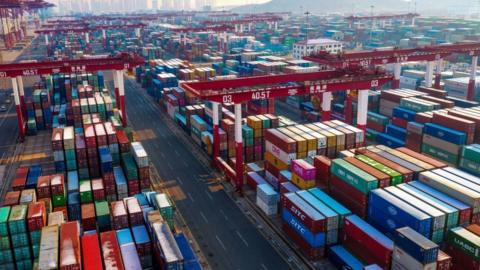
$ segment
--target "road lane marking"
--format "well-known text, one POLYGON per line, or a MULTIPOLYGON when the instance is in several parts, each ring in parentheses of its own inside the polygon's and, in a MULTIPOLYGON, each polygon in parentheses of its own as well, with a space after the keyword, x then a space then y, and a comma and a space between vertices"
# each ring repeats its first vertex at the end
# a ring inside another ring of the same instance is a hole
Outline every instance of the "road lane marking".
POLYGON ((187 195, 192 202, 194 202, 195 201, 192 196, 188 191, 187 194, 187 195))
POLYGON ((164 157, 165 159, 165 156, 163 152, 160 152, 160 153, 163 159, 164 157))
POLYGON ((236 233, 242 241, 247 247, 249 246, 247 241, 246 241, 238 230, 236 230, 236 233))
POLYGON ((262 263, 261 265, 263 269, 268 270, 268 268, 262 263))
POLYGON ((180 157, 180 156, 179 152, 175 149, 175 151, 174 151, 177 156, 180 157))
POLYGON ((189 166, 187 162, 184 160, 183 162, 186 168, 187 167, 189 166))
POLYGON ((168 140, 167 139, 167 143, 171 148, 172 145, 170 141, 168 140))
POLYGON ((223 216, 225 220, 228 220, 228 218, 222 209, 219 209, 219 211, 223 216))
POLYGON ((208 219, 206 217, 203 213, 204 212, 200 211, 200 214, 205 221, 207 223, 208 223, 208 219))
POLYGON ((171 171, 172 169, 173 171, 173 167, 172 166, 168 161, 167 164, 171 171))
POLYGON ((218 235, 215 235, 215 236, 217 240, 220 244, 225 251, 226 249, 226 248, 224 244, 221 239, 220 239, 218 235))
POLYGON ((213 198, 206 189, 205 191, 204 189, 204 191, 211 201, 212 199, 213 201, 213 198))

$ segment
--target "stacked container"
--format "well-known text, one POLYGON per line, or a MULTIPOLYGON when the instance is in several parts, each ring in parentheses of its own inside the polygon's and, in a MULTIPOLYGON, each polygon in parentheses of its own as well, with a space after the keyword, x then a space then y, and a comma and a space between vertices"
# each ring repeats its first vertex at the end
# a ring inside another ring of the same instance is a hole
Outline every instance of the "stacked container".
POLYGON ((38 269, 58 269, 59 267, 58 263, 59 257, 59 232, 60 228, 59 225, 50 225, 42 228, 41 234, 40 247, 38 262, 38 269))
POLYGON ((0 208, 0 265, 4 265, 6 267, 11 267, 11 270, 15 268, 14 264, 15 264, 12 247, 10 240, 9 233, 9 217, 11 210, 11 206, 5 206, 0 208))
POLYGON ((153 193, 153 194, 149 196, 154 196, 152 200, 154 201, 154 205, 156 209, 158 209, 161 215, 171 229, 174 229, 173 208, 172 202, 171 201, 167 194, 163 193, 158 193, 160 194, 153 193))
POLYGON ((301 189, 308 189, 314 187, 316 183, 316 171, 315 167, 304 160, 298 159, 291 162, 291 170, 292 174, 291 179, 292 183, 293 183, 301 189))
POLYGON ((142 268, 141 264, 130 229, 129 228, 125 229, 117 230, 116 233, 117 238, 120 249, 122 255, 124 266, 128 269, 141 270, 142 268))
POLYGON ((270 185, 266 184, 261 184, 256 186, 256 203, 259 208, 268 216, 272 215, 277 214, 278 210, 277 209, 279 199, 279 195, 270 185))
POLYGON ((30 204, 29 203, 27 218, 28 228, 30 239, 30 243, 32 250, 34 259, 37 259, 39 256, 41 233, 43 227, 46 226, 47 219, 47 215, 46 208, 44 202, 35 202, 30 204))
POLYGON ((32 269, 32 256, 30 252, 30 245, 29 240, 28 229, 26 220, 28 209, 28 205, 16 205, 11 208, 8 224, 10 235, 9 234, 16 267, 16 269, 32 269))
POLYGON ((130 191, 130 195, 138 193, 141 189, 141 191, 149 190, 150 188, 150 182, 149 161, 148 156, 141 143, 137 142, 132 142, 131 145, 132 151, 135 161, 137 165, 138 172, 139 184, 140 190, 134 191, 136 190, 130 191))
POLYGON ((80 232, 80 224, 76 221, 70 221, 72 222, 63 223, 60 227, 60 269, 82 269, 81 255, 80 232))
POLYGON ((437 269, 437 263, 439 252, 439 246, 418 233, 409 227, 405 227, 397 229, 394 239, 395 244, 394 244, 392 265, 391 269, 437 269))

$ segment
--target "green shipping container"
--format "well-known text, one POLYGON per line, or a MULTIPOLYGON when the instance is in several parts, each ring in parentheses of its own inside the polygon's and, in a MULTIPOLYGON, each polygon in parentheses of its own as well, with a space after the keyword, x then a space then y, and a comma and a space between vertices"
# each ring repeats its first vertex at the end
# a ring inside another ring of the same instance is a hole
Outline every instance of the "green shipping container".
POLYGON ((86 180, 84 181, 80 181, 80 185, 79 189, 80 195, 80 200, 82 204, 87 203, 89 203, 93 201, 93 195, 92 191, 91 184, 90 180, 86 180))
POLYGON ((15 247, 20 247, 27 246, 29 245, 29 241, 28 234, 26 233, 20 233, 16 234, 12 234, 11 237, 12 245, 15 249, 15 247))
POLYGON ((377 169, 390 176, 391 178, 391 185, 397 185, 403 182, 403 176, 398 172, 364 155, 357 155, 356 158, 369 165, 377 169))
POLYGON ((126 153, 122 154, 122 166, 126 174, 127 180, 137 180, 138 178, 138 174, 136 165, 134 160, 131 154, 129 153, 126 153))
POLYGON ((27 212, 28 206, 26 205, 16 205, 11 208, 11 211, 8 223, 10 232, 10 234, 16 234, 23 233, 27 232, 26 219, 27 212))
POLYGON ((109 230, 111 226, 110 221, 110 215, 109 206, 107 201, 96 201, 95 204, 96 218, 99 229, 101 231, 109 230))
POLYGON ((75 162, 76 158, 75 149, 65 149, 65 154, 66 160, 74 160, 75 162))
POLYGON ((9 236, 0 236, 0 250, 3 250, 10 249, 10 241, 8 237, 9 236))
POLYGON ((451 165, 456 167, 458 163, 458 155, 453 154, 444 150, 428 144, 424 143, 422 145, 422 153, 428 154, 429 155, 435 158, 437 158, 450 164, 451 165))
POLYGON ((460 250, 467 255, 471 257, 476 261, 480 261, 480 237, 476 235, 461 227, 457 227, 450 230, 447 237, 447 243, 455 247, 460 250))
POLYGON ((369 174, 356 167, 341 159, 332 159, 331 171, 333 174, 342 180, 351 185, 356 189, 360 191, 365 194, 366 194, 371 190, 378 188, 378 181, 376 178, 369 174))
POLYGON ((17 270, 31 270, 32 268, 32 261, 30 259, 26 259, 26 260, 17 261, 16 259, 16 264, 17 270))
POLYGON ((478 146, 470 145, 468 146, 464 146, 462 149, 461 154, 462 158, 467 159, 471 161, 479 161, 480 159, 480 149, 478 146))
POLYGON ((480 174, 480 163, 477 161, 472 161, 467 159, 461 158, 459 163, 459 167, 469 172, 476 174, 480 174))
MULTIPOLYGON (((8 265, 6 264, 11 263, 14 261, 13 258, 13 253, 11 249, 8 249, 4 250, 0 250, 0 265, 8 265)), ((14 267, 10 268, 4 268, 7 269, 14 269, 14 267)))
POLYGON ((14 248, 14 253, 15 261, 22 260, 30 260, 31 258, 30 252, 30 248, 28 245, 26 246, 14 248))
POLYGON ((4 236, 8 236, 8 227, 7 223, 11 208, 10 206, 5 206, 0 208, 0 237, 4 236))
POLYGON ((66 206, 66 199, 64 194, 59 194, 61 195, 52 195, 52 205, 53 207, 66 206))

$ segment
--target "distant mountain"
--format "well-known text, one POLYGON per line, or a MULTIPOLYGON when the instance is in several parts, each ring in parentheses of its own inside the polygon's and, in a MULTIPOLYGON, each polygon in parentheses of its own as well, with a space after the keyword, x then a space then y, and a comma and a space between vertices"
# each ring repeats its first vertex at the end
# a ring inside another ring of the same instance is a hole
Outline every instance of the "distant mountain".
MULTIPOLYGON (((414 0, 409 1, 403 0, 316 0, 273 0, 263 4, 241 6, 233 9, 234 12, 280 12, 289 11, 294 13, 298 13, 308 11, 315 14, 338 12, 352 13, 352 11, 359 12, 365 12, 369 13, 371 9, 370 6, 373 5, 375 13, 384 12, 405 12, 409 10, 414 10, 414 0)), ((417 12, 424 14, 444 14, 451 9, 465 9, 477 1, 467 0, 417 0, 417 12)))

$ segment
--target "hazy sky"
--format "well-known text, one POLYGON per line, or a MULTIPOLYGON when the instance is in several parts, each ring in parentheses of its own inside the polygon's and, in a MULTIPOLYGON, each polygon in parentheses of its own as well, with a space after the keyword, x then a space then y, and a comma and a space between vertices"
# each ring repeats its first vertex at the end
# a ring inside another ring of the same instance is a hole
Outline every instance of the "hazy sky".
POLYGON ((221 6, 222 5, 233 5, 246 4, 250 4, 267 2, 270 0, 216 0, 217 4, 217 5, 221 6))

